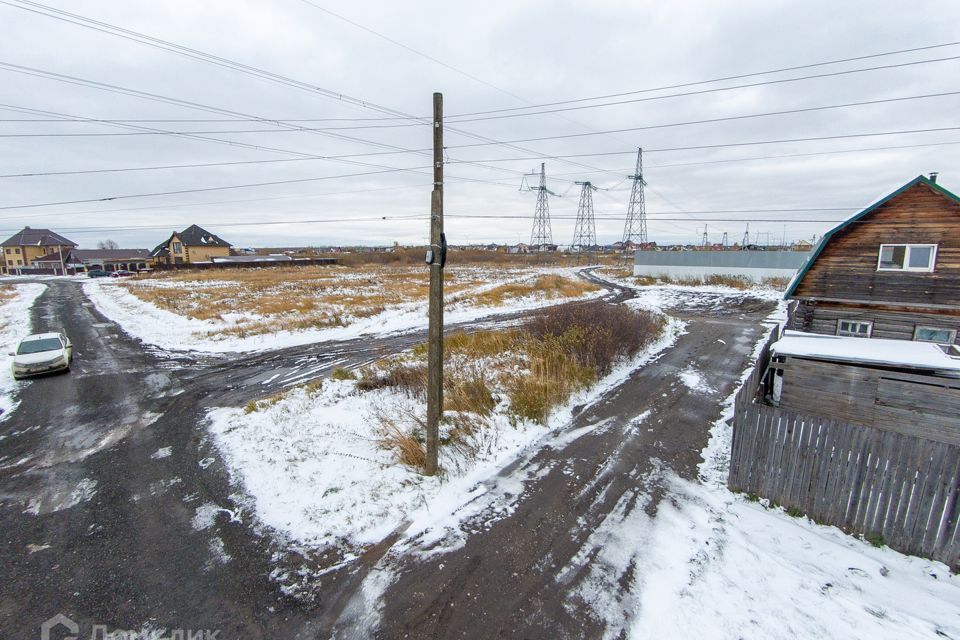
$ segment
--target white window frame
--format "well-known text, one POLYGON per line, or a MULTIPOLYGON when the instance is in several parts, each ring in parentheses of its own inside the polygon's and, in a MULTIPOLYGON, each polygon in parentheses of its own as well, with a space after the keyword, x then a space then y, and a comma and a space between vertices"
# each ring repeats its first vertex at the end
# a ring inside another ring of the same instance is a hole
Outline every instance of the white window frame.
POLYGON ((934 272, 936 263, 938 244, 932 244, 887 243, 889 244, 881 244, 878 252, 877 267, 877 271, 884 271, 901 272, 905 271, 916 272, 934 272), (882 267, 881 263, 883 251, 887 247, 905 247, 904 266, 901 268, 882 267), (932 248, 930 264, 926 267, 909 267, 911 250, 915 247, 920 248, 932 248))
POLYGON ((836 336, 868 338, 872 337, 873 321, 869 321, 853 319, 838 319, 837 321, 836 336), (859 325, 868 325, 868 330, 865 336, 861 334, 853 332, 843 332, 841 327, 844 322, 859 325))
POLYGON ((953 344, 956 342, 957 330, 944 327, 939 327, 928 325, 916 325, 913 338, 914 341, 930 342, 936 344, 953 344), (924 329, 938 331, 947 331, 949 335, 949 339, 945 342, 941 342, 929 340, 923 340, 918 337, 919 332, 924 329))

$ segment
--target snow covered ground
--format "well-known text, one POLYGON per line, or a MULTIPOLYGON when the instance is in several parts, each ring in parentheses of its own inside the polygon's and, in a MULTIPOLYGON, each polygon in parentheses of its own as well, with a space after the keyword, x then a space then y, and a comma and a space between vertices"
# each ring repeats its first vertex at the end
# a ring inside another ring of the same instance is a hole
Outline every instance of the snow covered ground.
MULTIPOLYGON (((213 352, 239 352, 281 348, 330 340, 347 339, 365 335, 382 335, 425 328, 427 324, 427 305, 425 300, 391 306, 381 313, 369 317, 352 319, 347 326, 277 332, 241 337, 220 332, 242 323, 261 319, 269 321, 269 317, 258 318, 252 312, 224 314, 223 320, 199 320, 161 309, 136 297, 124 285, 153 286, 150 280, 130 283, 107 279, 97 279, 83 282, 84 290, 99 311, 117 323, 129 334, 143 341, 169 350, 213 352)), ((489 315, 534 309, 563 302, 573 298, 548 298, 541 293, 517 298, 507 298, 499 306, 486 306, 473 303, 471 297, 509 283, 531 281, 542 275, 559 275, 576 280, 575 268, 550 268, 526 270, 519 276, 515 271, 494 269, 473 269, 487 274, 487 283, 446 297, 445 321, 447 325, 475 320, 489 315)), ((349 295, 351 283, 348 273, 344 275, 342 295, 349 295)), ((583 298, 597 297, 603 294, 603 289, 586 293, 583 298)), ((183 287, 187 296, 190 283, 173 283, 183 287)), ((217 287, 217 282, 205 281, 203 287, 217 287)), ((170 281, 158 281, 163 287, 172 286, 170 281)), ((363 274, 363 280, 369 279, 369 274, 363 274)))
POLYGON ((435 517, 457 511, 456 506, 476 497, 477 484, 499 470, 525 448, 542 446, 542 440, 569 421, 573 407, 590 401, 622 381, 631 372, 674 342, 683 325, 675 322, 668 326, 662 338, 629 362, 623 364, 588 391, 573 395, 563 407, 553 412, 546 426, 527 421, 514 422, 505 412, 494 411, 488 426, 476 433, 471 456, 462 455, 452 447, 443 447, 441 464, 447 474, 441 478, 425 477, 396 462, 393 452, 378 448, 377 414, 404 415, 420 404, 395 391, 386 389, 357 393, 353 381, 327 380, 319 392, 298 388, 272 406, 248 413, 241 409, 215 409, 209 413, 211 434, 235 480, 252 497, 260 521, 298 542, 320 545, 345 540, 354 545, 377 542, 405 521, 415 522, 418 529, 426 528, 435 517), (442 504, 436 502, 443 487, 442 504))
MULTIPOLYGON (((729 492, 725 487, 732 432, 726 421, 732 414, 734 393, 725 400, 722 417, 712 426, 710 443, 704 450, 699 483, 685 481, 665 469, 658 478, 647 479, 669 489, 652 519, 640 505, 632 510, 615 509, 593 536, 603 547, 591 567, 591 578, 580 596, 591 605, 599 617, 628 629, 630 638, 727 640, 795 638, 896 640, 914 638, 960 638, 960 579, 941 563, 901 554, 888 548, 876 548, 833 527, 819 525, 729 492), (627 593, 620 593, 616 581, 630 565, 639 568, 627 593)), ((692 389, 704 382, 686 370, 677 375, 692 389)), ((782 320, 782 304, 768 320, 782 320)), ((653 293, 647 304, 659 306, 657 294, 653 293)))
POLYGON ((5 417, 15 406, 14 393, 19 383, 13 379, 11 367, 13 358, 8 354, 16 349, 20 339, 33 332, 30 311, 34 301, 46 290, 46 285, 37 283, 10 284, 15 292, 13 296, 0 304, 0 407, 5 417))

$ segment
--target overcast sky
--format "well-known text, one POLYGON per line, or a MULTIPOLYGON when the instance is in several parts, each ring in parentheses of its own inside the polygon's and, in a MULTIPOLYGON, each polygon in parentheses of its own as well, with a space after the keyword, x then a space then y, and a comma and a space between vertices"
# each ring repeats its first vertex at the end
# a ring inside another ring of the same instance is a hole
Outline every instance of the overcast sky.
POLYGON ((153 247, 173 231, 195 222, 238 246, 419 243, 426 241, 430 195, 429 154, 401 153, 328 160, 317 157, 430 148, 431 127, 383 112, 428 116, 434 91, 443 91, 447 124, 446 228, 451 243, 529 241, 536 194, 519 190, 523 173, 539 169, 539 156, 621 152, 611 155, 546 160, 555 243, 571 243, 580 187, 572 181, 592 180, 599 241, 621 238, 636 147, 644 147, 649 238, 661 244, 698 239, 706 223, 712 241, 742 239, 748 217, 751 231, 806 239, 893 190, 919 174, 941 171, 940 184, 960 190, 960 130, 673 151, 661 149, 960 126, 958 95, 603 134, 597 132, 959 91, 960 59, 600 107, 591 105, 856 69, 960 56, 957 46, 565 105, 590 109, 453 123, 462 114, 609 95, 960 41, 960 2, 645 2, 639 1, 329 2, 325 0, 189 1, 44 0, 49 6, 208 53, 324 89, 305 91, 16 7, 0 5, 0 61, 196 104, 196 108, 130 96, 0 68, 0 175, 270 160, 288 161, 120 172, 0 178, 0 228, 4 236, 26 225, 56 229, 86 248, 107 237, 129 247, 153 247), (21 136, 25 134, 130 134, 141 130, 90 122, 15 122, 48 117, 10 107, 105 120, 169 119, 133 126, 198 134, 207 140, 171 135, 21 136), (274 185, 26 208, 30 205, 385 171, 402 171, 274 185), (511 141, 573 134, 592 135, 477 147, 478 138, 511 141), (330 97, 331 92, 367 102, 367 107, 330 97), (368 31, 364 27, 418 51, 421 56, 368 31), (248 121, 183 122, 226 117, 248 121), (294 131, 290 124, 326 131, 294 131))

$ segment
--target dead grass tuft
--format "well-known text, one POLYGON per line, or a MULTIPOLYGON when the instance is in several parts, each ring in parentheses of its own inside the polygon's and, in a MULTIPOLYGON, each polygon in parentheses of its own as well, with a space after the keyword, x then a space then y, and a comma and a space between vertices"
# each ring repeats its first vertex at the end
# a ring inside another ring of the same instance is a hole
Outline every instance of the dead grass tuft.
POLYGON ((425 429, 424 420, 410 412, 407 417, 412 418, 416 426, 410 433, 402 427, 403 422, 396 416, 392 416, 381 410, 376 412, 374 417, 377 422, 378 444, 384 450, 393 451, 398 461, 402 464, 421 470, 425 469, 426 460, 425 439, 424 435, 425 429))

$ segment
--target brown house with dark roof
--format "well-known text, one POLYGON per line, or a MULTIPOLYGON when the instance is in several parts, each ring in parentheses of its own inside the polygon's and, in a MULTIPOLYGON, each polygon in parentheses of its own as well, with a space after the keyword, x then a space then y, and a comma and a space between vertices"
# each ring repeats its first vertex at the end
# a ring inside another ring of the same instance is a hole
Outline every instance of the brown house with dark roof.
MULTIPOLYGON (((7 274, 12 273, 17 273, 17 269, 30 267, 38 259, 68 249, 76 248, 77 244, 48 229, 33 229, 26 225, 24 229, 0 244, 3 254, 2 272, 7 274)), ((62 265, 57 265, 57 271, 61 270, 62 265)))
POLYGON ((923 341, 949 345, 960 344, 960 198, 936 183, 936 179, 919 176, 891 194, 826 233, 788 288, 784 298, 792 301, 787 328, 807 332, 843 336, 923 341))
POLYGON ((192 225, 181 232, 174 232, 167 240, 156 247, 150 254, 156 263, 169 265, 211 262, 214 257, 224 257, 230 255, 231 244, 196 225, 192 225))

